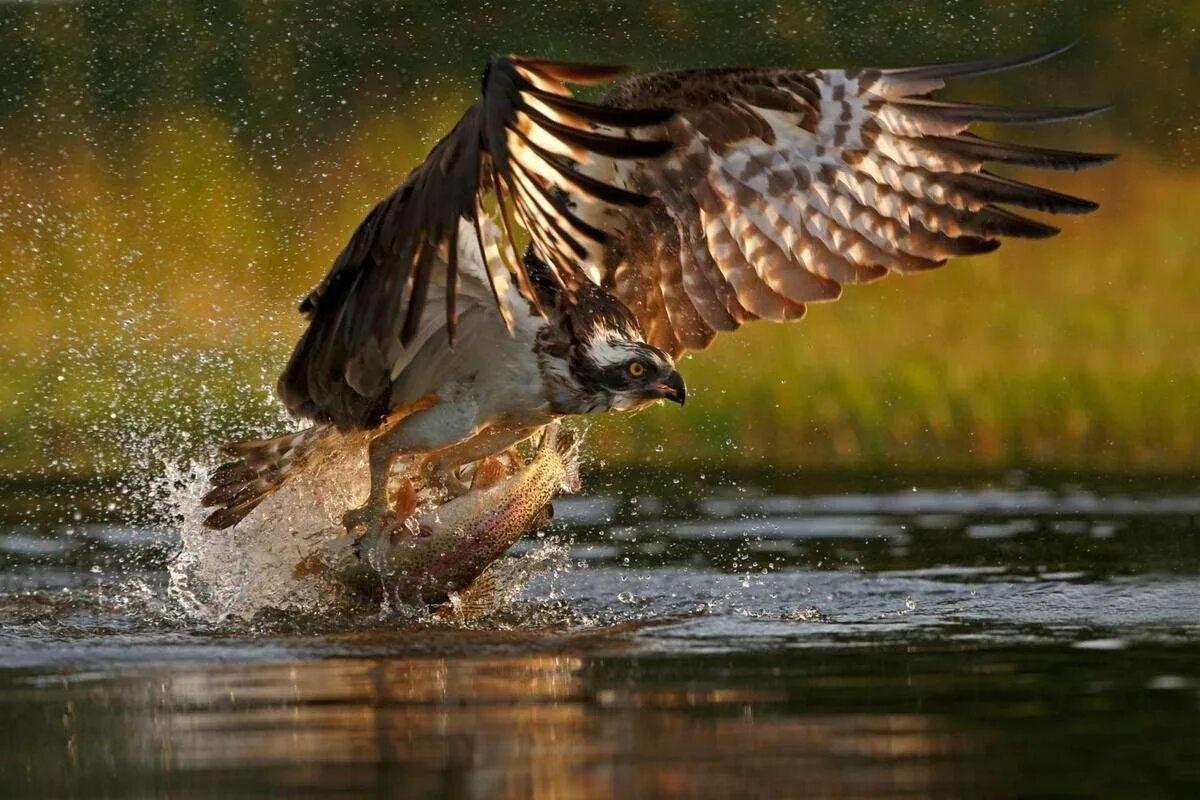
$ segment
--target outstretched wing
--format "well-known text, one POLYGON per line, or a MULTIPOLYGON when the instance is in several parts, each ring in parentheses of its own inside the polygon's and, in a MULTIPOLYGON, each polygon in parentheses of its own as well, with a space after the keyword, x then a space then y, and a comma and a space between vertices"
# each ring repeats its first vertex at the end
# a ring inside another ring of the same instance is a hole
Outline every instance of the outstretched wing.
POLYGON ((648 202, 642 195, 598 181, 576 168, 585 165, 594 170, 606 159, 645 159, 665 153, 670 143, 632 135, 637 128, 665 123, 672 112, 599 106, 573 99, 564 83, 589 84, 611 81, 622 68, 540 61, 513 56, 493 58, 484 75, 482 96, 397 189, 371 211, 353 235, 322 282, 303 300, 300 309, 311 321, 279 382, 280 395, 292 413, 350 427, 367 425, 388 409, 378 407, 394 374, 399 352, 417 337, 429 302, 430 287, 436 282, 444 293, 447 326, 453 338, 459 278, 460 224, 465 219, 478 244, 477 252, 487 252, 481 221, 488 216, 487 202, 502 222, 504 244, 483 264, 494 300, 506 322, 512 320, 506 293, 500 287, 512 273, 523 296, 538 304, 516 246, 516 220, 524 228, 559 282, 567 286, 584 277, 578 262, 599 256, 605 232, 575 216, 572 206, 615 204, 636 206, 648 202))
POLYGON ((949 257, 989 252, 998 246, 998 236, 1045 238, 1059 229, 1008 210, 1005 205, 1054 213, 1080 213, 1097 208, 1092 202, 996 175, 984 168, 990 163, 1073 170, 1107 162, 1111 157, 988 141, 966 131, 972 123, 1032 123, 1078 119, 1101 108, 1006 108, 941 101, 929 96, 951 78, 985 74, 1032 63, 1059 53, 1052 50, 1027 57, 966 62, 904 69, 828 70, 740 69, 668 72, 634 77, 617 86, 607 101, 618 107, 662 106, 678 112, 664 127, 675 146, 669 157, 641 164, 613 164, 612 177, 630 190, 662 199, 651 209, 623 212, 623 237, 612 237, 600 281, 634 310, 651 342, 674 354, 706 347, 717 334, 758 318, 781 321, 801 318, 807 303, 835 300, 844 284, 874 281, 890 272, 907 272, 939 266, 949 257))

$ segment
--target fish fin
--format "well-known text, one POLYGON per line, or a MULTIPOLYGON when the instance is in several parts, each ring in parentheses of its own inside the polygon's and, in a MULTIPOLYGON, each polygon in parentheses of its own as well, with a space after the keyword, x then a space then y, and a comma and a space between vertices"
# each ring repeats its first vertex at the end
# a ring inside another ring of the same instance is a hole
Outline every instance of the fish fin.
POLYGON ((435 609, 434 616, 440 619, 467 622, 481 618, 495 612, 500 607, 501 599, 496 580, 495 562, 493 563, 469 585, 455 594, 454 598, 435 609))
POLYGON ((524 468, 527 464, 527 459, 521 453, 518 447, 514 446, 505 451, 505 456, 508 458, 510 466, 510 474, 514 474, 524 468))
POLYGON ((472 478, 470 487, 472 491, 491 487, 507 477, 507 471, 503 463, 499 459, 492 457, 485 457, 476 464, 472 478))
POLYGON ((583 439, 582 431, 568 427, 563 427, 555 431, 556 435, 550 442, 550 446, 554 447, 560 458, 564 469, 564 476, 561 486, 561 490, 568 493, 576 493, 581 489, 580 466, 580 451, 583 439))
POLYGON ((561 490, 570 493, 578 492, 580 488, 579 453, 582 440, 582 432, 573 428, 564 426, 559 420, 555 420, 544 427, 538 447, 539 453, 551 447, 558 455, 563 465, 565 474, 561 486, 561 490))
POLYGON ((413 515, 417 511, 418 499, 416 487, 410 478, 404 477, 400 481, 392 506, 397 519, 404 519, 413 515))
POLYGON ((531 519, 529 525, 529 532, 534 532, 551 522, 554 517, 554 508, 551 501, 541 508, 531 519))

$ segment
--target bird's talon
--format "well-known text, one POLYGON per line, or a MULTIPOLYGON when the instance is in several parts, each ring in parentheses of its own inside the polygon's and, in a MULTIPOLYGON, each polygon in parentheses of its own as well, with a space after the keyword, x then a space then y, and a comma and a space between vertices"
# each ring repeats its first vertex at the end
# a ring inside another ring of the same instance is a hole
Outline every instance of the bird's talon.
POLYGON ((378 515, 370 505, 346 511, 342 518, 342 524, 348 533, 354 536, 358 529, 369 527, 372 518, 378 515))
POLYGON ((346 531, 352 538, 355 551, 361 559, 364 549, 369 550, 379 542, 388 541, 395 545, 395 537, 403 530, 400 521, 390 509, 369 504, 360 508, 352 509, 344 514, 342 521, 346 531))

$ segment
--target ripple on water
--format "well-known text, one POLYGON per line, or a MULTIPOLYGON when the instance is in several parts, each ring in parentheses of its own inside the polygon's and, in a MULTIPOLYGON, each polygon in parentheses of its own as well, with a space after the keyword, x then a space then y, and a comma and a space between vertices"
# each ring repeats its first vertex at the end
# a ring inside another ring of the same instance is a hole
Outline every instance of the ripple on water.
POLYGON ((829 539, 842 538, 857 539, 896 536, 903 534, 903 525, 892 518, 876 516, 816 516, 792 515, 785 517, 776 517, 756 519, 727 519, 680 523, 672 527, 671 536, 681 539, 743 539, 749 537, 759 537, 779 539, 829 539))
MULTIPOLYGON (((647 496, 563 498, 547 537, 522 540, 511 552, 514 574, 525 569, 506 607, 474 627, 484 629, 588 631, 630 624, 647 627, 635 636, 639 647, 670 651, 678 647, 732 650, 934 637, 980 642, 1047 639, 1085 649, 1103 642, 1195 638, 1200 618, 1200 537, 1194 513, 1200 501, 1187 497, 1104 497, 1084 491, 989 490, 774 497, 719 497, 681 506, 647 496)), ((342 609, 295 592, 292 574, 298 538, 264 528, 257 537, 215 537, 185 519, 182 528, 147 529, 118 524, 81 523, 52 529, 19 527, 0 532, 0 617, 7 654, 36 661, 67 640, 76 655, 109 658, 144 645, 160 655, 206 652, 197 635, 258 657, 273 650, 251 644, 247 636, 281 637, 302 630, 317 651, 347 631, 448 629, 442 620, 396 619, 388 608, 342 609), (220 579, 220 591, 201 596, 192 584, 166 581, 166 568, 180 574, 180 554, 202 554, 208 578, 220 579)))

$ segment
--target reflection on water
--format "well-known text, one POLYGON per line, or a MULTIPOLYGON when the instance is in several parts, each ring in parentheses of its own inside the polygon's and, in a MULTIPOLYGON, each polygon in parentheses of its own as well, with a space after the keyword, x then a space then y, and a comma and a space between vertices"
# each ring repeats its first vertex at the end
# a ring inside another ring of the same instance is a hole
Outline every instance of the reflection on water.
POLYGON ((59 797, 81 788, 102 795, 280 792, 500 798, 670 796, 1005 796, 1034 786, 1047 793, 1078 790, 1081 796, 1149 796, 1140 791, 1195 778, 1197 686, 1194 661, 1168 648, 1146 648, 1124 658, 1118 671, 1095 653, 1068 658, 1050 650, 954 650, 934 647, 853 654, 834 650, 682 659, 640 659, 621 652, 463 657, 348 659, 148 668, 122 672, 7 673, 0 684, 0 706, 20 727, 0 733, 4 770, 32 793, 59 797), (1190 677, 1156 671, 1183 669, 1190 677))
MULTIPOLYGON (((339 660, 151 673, 122 677, 87 675, 42 682, 41 690, 55 696, 54 713, 45 713, 21 739, 38 746, 32 753, 18 741, 5 748, 8 757, 23 760, 37 786, 65 788, 81 778, 84 785, 131 793, 164 784, 192 788, 283 789, 322 785, 348 792, 395 788, 418 794, 461 794, 491 798, 648 796, 705 793, 716 797, 743 792, 751 775, 755 791, 781 796, 801 785, 845 796, 861 792, 928 793, 951 777, 940 759, 982 750, 982 742, 935 716, 917 713, 779 714, 789 695, 784 688, 677 686, 617 689, 578 656, 549 655, 490 659, 339 660)), ((10 681, 3 696, 10 709, 22 683, 10 681)))

